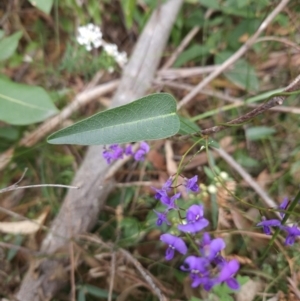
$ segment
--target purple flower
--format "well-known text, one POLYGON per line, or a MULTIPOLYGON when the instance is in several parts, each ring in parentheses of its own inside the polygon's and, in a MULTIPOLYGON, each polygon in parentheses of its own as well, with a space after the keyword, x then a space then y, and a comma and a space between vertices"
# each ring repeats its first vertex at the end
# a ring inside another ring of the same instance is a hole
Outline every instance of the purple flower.
POLYGON ((156 191, 156 193, 154 197, 159 200, 164 196, 168 196, 167 193, 170 189, 171 191, 172 179, 173 178, 169 178, 166 182, 161 189, 158 189, 154 187, 151 188, 156 191))
POLYGON ((208 233, 204 233, 203 236, 202 242, 200 247, 200 251, 204 257, 208 259, 210 261, 212 261, 217 258, 217 260, 219 260, 218 255, 220 251, 226 247, 226 245, 223 239, 219 238, 218 238, 211 240, 211 239, 208 233))
POLYGON ((184 241, 180 238, 167 233, 160 236, 160 240, 168 244, 168 247, 166 251, 166 257, 165 255, 166 260, 171 260, 174 256, 175 250, 184 255, 185 254, 187 253, 187 247, 184 241))
POLYGON ((183 265, 179 268, 182 270, 186 272, 190 272, 190 277, 192 280, 192 287, 194 288, 200 286, 198 285, 203 285, 203 286, 206 290, 210 290, 211 288, 214 284, 212 280, 211 278, 210 280, 209 266, 210 266, 209 262, 206 258, 202 258, 195 256, 188 256, 184 261, 183 265))
POLYGON ((230 288, 235 290, 239 289, 240 286, 236 279, 235 280, 234 276, 237 272, 239 269, 239 263, 237 260, 233 259, 225 264, 224 265, 222 268, 218 277, 217 280, 218 283, 225 282, 230 288))
POLYGON ((171 224, 168 220, 167 217, 167 213, 162 213, 155 210, 152 210, 156 213, 157 217, 156 225, 159 226, 161 226, 164 222, 168 225, 172 225, 171 224))
POLYGON ((268 220, 267 221, 265 217, 262 217, 263 221, 262 221, 256 225, 259 226, 263 226, 263 232, 268 235, 272 234, 271 233, 271 231, 270 227, 274 227, 281 226, 281 222, 277 219, 268 220))
POLYGON ((285 245, 293 245, 297 236, 300 236, 300 232, 299 228, 295 225, 291 227, 287 226, 284 226, 283 228, 288 234, 285 241, 285 245))
POLYGON ((222 268, 226 263, 226 261, 224 257, 223 257, 219 254, 213 259, 213 263, 220 268, 222 268))
POLYGON ((180 199, 181 193, 176 193, 174 196, 170 197, 167 195, 161 197, 161 202, 162 204, 167 206, 167 210, 176 209, 177 209, 177 207, 175 202, 179 197, 180 199))
POLYGON ((140 147, 137 151, 134 156, 134 159, 137 161, 143 161, 145 158, 145 154, 149 152, 150 148, 148 144, 146 142, 142 141, 140 144, 140 147))
POLYGON ((204 274, 207 272, 209 265, 209 261, 206 259, 201 257, 193 256, 188 256, 184 261, 183 265, 179 268, 182 270, 186 272, 200 273, 204 274))
POLYGON ((130 144, 126 146, 124 151, 125 155, 128 155, 129 156, 134 154, 132 149, 132 145, 130 144))
POLYGON ((110 146, 109 149, 105 149, 102 154, 103 156, 106 160, 107 164, 110 164, 112 160, 122 159, 123 157, 123 150, 118 144, 114 144, 110 146))
POLYGON ((200 189, 199 190, 199 185, 197 184, 198 178, 198 176, 196 175, 190 179, 186 179, 186 183, 185 181, 184 185, 187 189, 188 193, 190 191, 194 192, 198 192, 200 189))
MULTIPOLYGON (((288 198, 286 197, 285 197, 282 202, 278 207, 278 209, 285 210, 287 209, 289 202, 288 198)), ((280 212, 279 215, 280 213, 281 218, 284 218, 285 214, 284 212, 280 212)))
POLYGON ((202 205, 191 205, 187 211, 186 217, 187 221, 187 224, 177 226, 180 231, 194 233, 201 231, 203 228, 207 227, 209 223, 207 219, 203 218, 203 214, 204 214, 202 205))

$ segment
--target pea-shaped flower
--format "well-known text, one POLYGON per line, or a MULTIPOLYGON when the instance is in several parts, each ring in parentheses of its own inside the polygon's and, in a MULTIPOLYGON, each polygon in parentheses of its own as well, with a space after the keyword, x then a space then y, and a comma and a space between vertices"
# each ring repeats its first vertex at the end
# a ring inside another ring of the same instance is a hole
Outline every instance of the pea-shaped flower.
POLYGON ((237 272, 238 272, 239 268, 239 263, 238 261, 233 259, 225 264, 223 266, 217 279, 217 281, 218 283, 225 282, 230 288, 235 290, 239 289, 240 286, 238 282, 234 277, 237 272))
POLYGON ((142 141, 139 148, 136 152, 134 156, 134 159, 137 161, 143 161, 145 159, 145 155, 149 152, 150 148, 148 144, 146 142, 142 141))
POLYGON ((190 191, 195 192, 199 192, 200 188, 199 190, 199 185, 197 184, 198 180, 198 176, 196 175, 190 179, 185 179, 184 187, 185 186, 187 190, 188 193, 190 191))
POLYGON ((168 221, 167 216, 167 212, 159 212, 155 210, 153 210, 157 216, 156 226, 157 224, 157 226, 161 226, 164 223, 168 224, 166 225, 170 225, 172 224, 168 221))
POLYGON ((285 245, 293 245, 297 236, 300 236, 300 229, 296 226, 298 225, 294 225, 292 226, 284 226, 283 228, 287 233, 288 234, 285 241, 285 245))
POLYGON ((166 257, 165 255, 166 260, 170 260, 174 257, 175 251, 175 250, 184 255, 185 254, 187 253, 187 247, 184 241, 180 238, 170 234, 167 233, 160 236, 160 240, 168 244, 168 247, 166 251, 166 257))
POLYGON ((198 285, 203 285, 204 289, 209 290, 213 287, 212 286, 216 283, 211 277, 210 279, 210 273, 209 269, 210 265, 209 261, 206 258, 194 256, 188 256, 184 261, 183 265, 179 268, 182 270, 190 273, 190 277, 192 281, 192 285, 190 285, 194 288, 200 286, 198 285))
POLYGON ((268 235, 271 235, 271 228, 269 227, 277 227, 281 226, 281 224, 280 220, 276 219, 267 220, 265 217, 262 217, 262 221, 256 225, 258 226, 262 226, 263 228, 263 232, 268 235))
POLYGON ((210 236, 208 233, 204 233, 203 236, 203 238, 200 247, 200 251, 204 257, 208 259, 211 263, 212 261, 218 264, 221 259, 219 253, 220 251, 226 247, 226 245, 223 239, 219 238, 218 238, 211 240, 210 236))
POLYGON ((209 221, 203 217, 204 212, 203 207, 202 205, 191 205, 187 211, 186 217, 187 221, 187 224, 177 226, 179 230, 184 232, 195 233, 200 231, 209 225, 209 221))

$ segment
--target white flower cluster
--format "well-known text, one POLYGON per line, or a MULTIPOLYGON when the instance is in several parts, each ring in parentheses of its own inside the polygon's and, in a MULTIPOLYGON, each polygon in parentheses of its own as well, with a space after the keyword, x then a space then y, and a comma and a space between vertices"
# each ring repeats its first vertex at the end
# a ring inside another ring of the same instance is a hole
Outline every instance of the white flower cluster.
POLYGON ((84 45, 85 46, 87 51, 91 51, 94 48, 98 48, 102 45, 103 41, 102 40, 102 33, 99 27, 94 25, 90 23, 85 26, 80 26, 78 29, 77 41, 80 45, 84 45))
POLYGON ((122 67, 127 63, 127 56, 126 52, 119 52, 118 49, 117 45, 108 43, 103 40, 102 38, 102 34, 101 29, 97 26, 93 24, 90 23, 85 26, 80 26, 78 29, 77 42, 81 45, 85 46, 86 50, 90 51, 94 48, 98 48, 101 46, 103 46, 104 51, 109 55, 113 57, 116 62, 122 67))

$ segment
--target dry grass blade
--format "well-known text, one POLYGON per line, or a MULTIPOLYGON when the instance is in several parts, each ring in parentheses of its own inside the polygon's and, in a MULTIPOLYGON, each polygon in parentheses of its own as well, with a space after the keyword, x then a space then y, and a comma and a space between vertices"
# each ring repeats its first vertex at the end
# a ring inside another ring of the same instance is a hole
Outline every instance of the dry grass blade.
POLYGON ((158 297, 160 301, 167 301, 168 299, 163 294, 156 284, 154 282, 151 276, 142 266, 135 258, 133 258, 131 254, 125 250, 124 249, 120 249, 120 252, 134 265, 148 284, 149 284, 151 288, 155 293, 158 297))
MULTIPOLYGON (((268 207, 276 207, 277 205, 270 197, 257 183, 243 167, 239 164, 227 153, 222 149, 220 148, 218 149, 214 149, 214 151, 218 153, 220 157, 222 157, 234 170, 238 172, 243 179, 249 184, 249 186, 253 188, 256 192, 262 199, 268 207)), ((279 211, 275 213, 279 216, 279 211)))

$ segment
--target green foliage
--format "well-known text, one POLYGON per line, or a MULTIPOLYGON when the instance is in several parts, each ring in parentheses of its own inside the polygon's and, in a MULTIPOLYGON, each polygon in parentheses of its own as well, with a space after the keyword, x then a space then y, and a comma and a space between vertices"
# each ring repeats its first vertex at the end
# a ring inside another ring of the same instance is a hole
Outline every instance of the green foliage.
MULTIPOLYGON (((240 59, 235 63, 233 68, 224 72, 225 77, 226 77, 235 84, 245 89, 246 90, 257 92, 259 89, 259 82, 255 71, 253 67, 251 67, 247 61, 243 59, 240 59)), ((218 53, 215 60, 216 64, 221 64, 233 54, 229 52, 224 52, 222 53, 218 53)))
POLYGON ((180 67, 186 63, 192 60, 197 61, 196 59, 201 59, 201 57, 209 53, 209 49, 208 47, 204 45, 194 44, 189 48, 181 53, 176 61, 174 65, 174 67, 180 67))
MULTIPOLYGON (((234 300, 232 296, 229 295, 233 292, 236 292, 229 288, 226 284, 220 284, 213 287, 213 291, 220 299, 220 301, 232 301, 234 300)), ((249 279, 249 277, 243 277, 239 275, 237 276, 237 280, 241 286, 246 283, 249 279)))
POLYGON ((134 18, 134 14, 136 6, 136 0, 122 0, 121 3, 125 20, 126 27, 129 29, 132 27, 134 18))
POLYGON ((252 158, 242 150, 238 152, 237 152, 235 156, 236 157, 236 161, 243 166, 249 168, 255 168, 261 166, 261 162, 260 162, 257 160, 252 158))
POLYGON ((90 145, 118 143, 125 143, 144 140, 150 140, 166 138, 174 135, 179 131, 180 123, 179 118, 176 113, 176 102, 170 94, 162 93, 160 94, 154 94, 144 97, 129 104, 101 112, 53 134, 48 137, 48 142, 54 144, 69 144, 90 145))
POLYGON ((49 14, 52 8, 53 4, 53 0, 28 0, 32 5, 36 7, 42 11, 47 14, 49 14))
POLYGON ((79 76, 83 75, 86 79, 90 79, 96 72, 102 69, 108 70, 112 67, 113 68, 117 66, 114 60, 111 56, 107 55, 105 51, 103 51, 95 56, 92 52, 88 52, 83 46, 79 47, 73 42, 69 42, 65 51, 64 56, 59 67, 59 70, 66 72, 72 75, 79 75, 79 76))
POLYGON ((34 123, 42 121, 58 112, 52 101, 49 96, 43 88, 21 84, 14 83, 8 80, 0 79, 0 120, 4 121, 4 122, 16 125, 25 125, 34 123))
POLYGON ((6 38, 2 38, 0 41, 0 61, 6 60, 7 59, 13 55, 16 50, 18 46, 19 40, 20 40, 22 36, 22 32, 20 31, 19 31, 6 38))
POLYGON ((258 126, 254 127, 250 127, 246 129, 246 135, 247 139, 253 141, 269 138, 272 134, 276 133, 276 130, 274 128, 263 126, 258 126))
MULTIPOLYGON (((78 292, 78 301, 84 301, 86 300, 86 296, 84 296, 89 294, 89 295, 100 298, 104 298, 107 299, 109 294, 108 290, 102 289, 92 285, 86 284, 81 286, 80 286, 77 288, 78 292)), ((116 299, 116 294, 112 294, 112 299, 116 299)))
POLYGON ((19 130, 13 127, 8 126, 6 127, 0 127, 0 136, 1 140, 4 139, 6 139, 10 141, 15 141, 17 140, 19 136, 19 130))
POLYGON ((199 0, 200 3, 204 6, 212 9, 221 11, 225 14, 251 18, 257 17, 256 12, 264 8, 268 5, 269 5, 269 1, 267 0, 260 1, 258 2, 254 0, 238 0, 240 1, 232 0, 225 0, 221 1, 217 0, 199 0))
POLYGON ((138 223, 137 219, 129 217, 124 217, 121 222, 122 236, 121 245, 124 246, 135 245, 140 235, 141 230, 139 222, 138 223))
POLYGON ((195 133, 200 131, 201 130, 199 126, 188 118, 180 116, 180 128, 178 134, 183 135, 187 135, 195 133))
POLYGON ((192 297, 187 301, 201 301, 203 300, 195 297, 192 297))
POLYGON ((98 0, 88 0, 90 1, 86 2, 86 7, 90 17, 92 17, 92 19, 94 23, 99 25, 101 22, 101 14, 103 13, 101 10, 102 6, 100 4, 98 0))
MULTIPOLYGON (((13 239, 14 239, 14 245, 19 246, 21 246, 24 241, 25 237, 19 234, 15 235, 13 239)), ((7 261, 10 262, 15 258, 16 254, 17 256, 18 251, 15 247, 14 249, 10 249, 8 253, 7 254, 7 261)))

